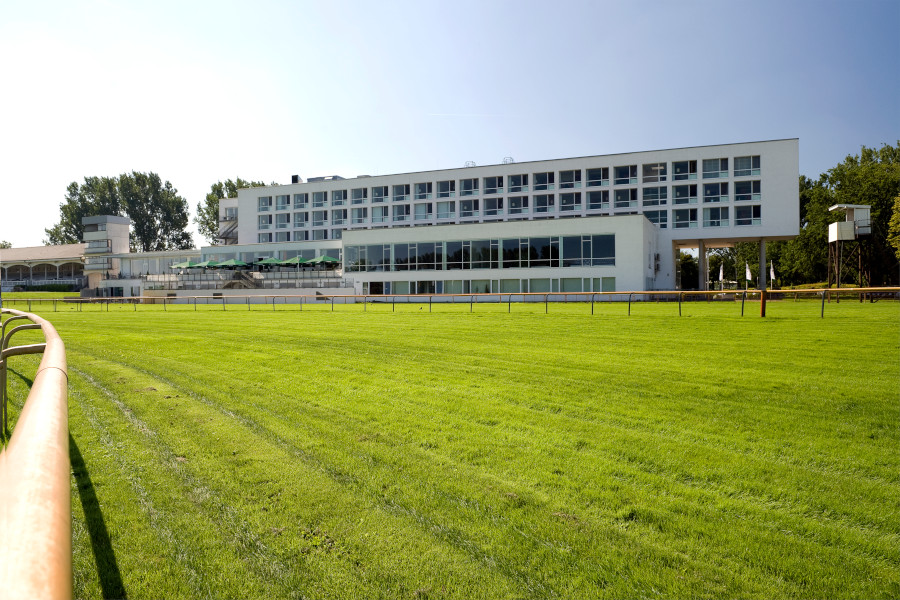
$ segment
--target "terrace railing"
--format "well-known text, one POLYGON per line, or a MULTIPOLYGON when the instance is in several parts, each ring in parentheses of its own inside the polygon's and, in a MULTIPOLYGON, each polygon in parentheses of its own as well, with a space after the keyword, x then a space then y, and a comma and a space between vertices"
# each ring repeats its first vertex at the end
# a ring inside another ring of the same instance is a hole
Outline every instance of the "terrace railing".
POLYGON ((66 355, 62 340, 49 322, 35 315, 11 309, 3 309, 0 318, 6 317, 0 329, 0 390, 3 415, 2 438, 9 442, 0 453, 0 597, 11 599, 54 598, 72 598, 72 568, 69 443, 68 432, 66 355), (28 395, 11 436, 6 423, 6 390, 7 360, 16 355, 44 353, 28 395), (18 332, 27 329, 41 329, 44 343, 9 347, 10 338, 18 332))

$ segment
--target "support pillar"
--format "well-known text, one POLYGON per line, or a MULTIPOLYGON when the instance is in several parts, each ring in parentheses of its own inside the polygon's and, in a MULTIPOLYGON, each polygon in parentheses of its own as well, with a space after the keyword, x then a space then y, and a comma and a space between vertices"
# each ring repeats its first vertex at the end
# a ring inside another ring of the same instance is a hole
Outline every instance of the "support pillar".
POLYGON ((705 292, 708 288, 708 269, 706 248, 703 240, 698 241, 698 266, 699 276, 698 289, 705 292))
POLYGON ((767 276, 768 274, 766 262, 766 243, 764 239, 760 239, 759 262, 759 267, 758 286, 760 290, 765 290, 767 287, 767 276))

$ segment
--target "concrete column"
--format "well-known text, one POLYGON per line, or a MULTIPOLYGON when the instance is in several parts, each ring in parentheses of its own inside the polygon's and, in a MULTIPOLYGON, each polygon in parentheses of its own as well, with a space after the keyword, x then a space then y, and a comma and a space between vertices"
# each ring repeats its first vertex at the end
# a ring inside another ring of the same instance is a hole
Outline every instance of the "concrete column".
POLYGON ((705 292, 708 288, 708 269, 706 249, 704 241, 700 240, 698 243, 698 258, 699 282, 698 289, 705 292))
POLYGON ((760 239, 759 262, 759 272, 758 285, 760 290, 763 290, 767 289, 767 279, 768 271, 766 261, 766 243, 764 239, 760 239))

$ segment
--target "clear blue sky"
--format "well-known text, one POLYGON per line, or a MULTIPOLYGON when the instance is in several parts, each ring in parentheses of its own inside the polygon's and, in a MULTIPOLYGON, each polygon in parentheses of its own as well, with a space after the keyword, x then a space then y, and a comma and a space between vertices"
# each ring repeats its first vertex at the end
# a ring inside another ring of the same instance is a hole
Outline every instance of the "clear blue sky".
POLYGON ((497 163, 508 155, 519 161, 780 138, 800 137, 800 173, 814 177, 861 148, 900 140, 900 0, 794 1, 587 1, 479 0, 216 2, 96 0, 92 1, 0 2, 0 170, 0 238, 17 246, 41 245, 45 228, 56 223, 67 184, 90 175, 116 175, 130 170, 153 171, 172 182, 193 209, 215 181, 238 177, 288 183, 291 176, 380 174, 497 163))

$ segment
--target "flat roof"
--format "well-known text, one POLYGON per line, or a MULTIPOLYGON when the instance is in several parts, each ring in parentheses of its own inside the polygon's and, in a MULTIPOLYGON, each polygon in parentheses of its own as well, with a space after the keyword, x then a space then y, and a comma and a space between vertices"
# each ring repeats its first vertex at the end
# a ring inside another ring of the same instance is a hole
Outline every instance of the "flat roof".
POLYGON ((4 249, 0 249, 0 262, 5 263, 39 262, 46 261, 73 260, 80 262, 84 255, 86 244, 82 243, 77 244, 55 245, 4 249))

